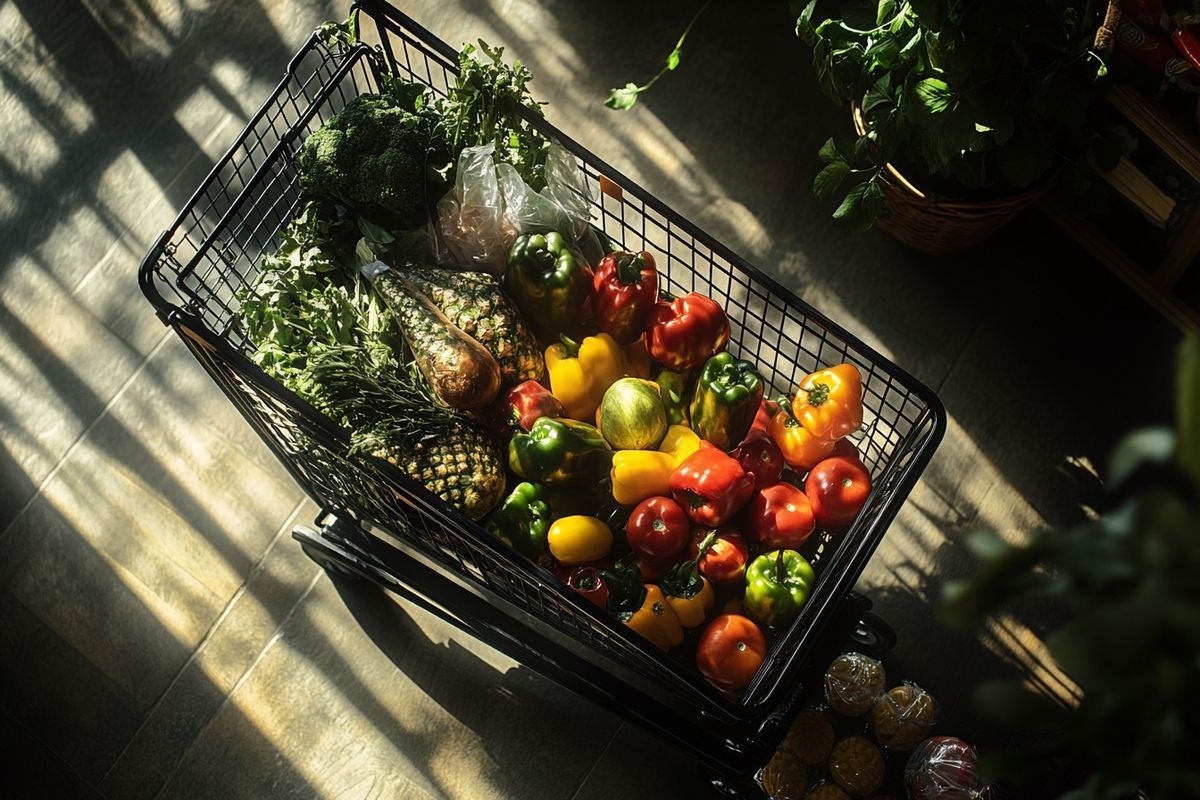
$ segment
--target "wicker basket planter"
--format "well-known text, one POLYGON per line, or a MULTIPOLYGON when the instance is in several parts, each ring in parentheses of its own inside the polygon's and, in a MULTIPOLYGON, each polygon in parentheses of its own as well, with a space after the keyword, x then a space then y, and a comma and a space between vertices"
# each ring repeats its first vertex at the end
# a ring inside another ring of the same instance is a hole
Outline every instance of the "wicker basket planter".
MULTIPOLYGON (((1053 184, 1054 172, 1035 186, 1020 193, 986 201, 968 201, 923 192, 907 179, 890 163, 879 180, 890 217, 876 221, 877 226, 903 244, 930 255, 942 255, 961 251, 984 240, 1009 222, 1048 191, 1053 184)), ((859 136, 865 135, 866 129, 859 105, 852 104, 854 128, 859 136)))

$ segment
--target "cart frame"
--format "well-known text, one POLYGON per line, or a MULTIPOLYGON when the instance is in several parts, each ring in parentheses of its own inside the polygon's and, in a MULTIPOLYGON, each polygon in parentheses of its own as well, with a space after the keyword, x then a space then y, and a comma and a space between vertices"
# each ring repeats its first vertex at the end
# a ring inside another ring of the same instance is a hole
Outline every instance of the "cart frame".
POLYGON ((786 390, 818 365, 851 362, 863 373, 867 426, 856 442, 876 481, 864 509, 845 536, 828 540, 813 559, 819 575, 809 602, 792 625, 775 640, 756 678, 740 698, 730 698, 706 683, 689 662, 663 654, 564 585, 554 574, 515 553, 387 462, 347 455, 349 434, 254 365, 236 315, 238 291, 248 284, 299 200, 294 158, 304 138, 356 94, 379 89, 385 72, 425 84, 442 96, 456 73, 456 51, 383 0, 358 0, 350 12, 359 40, 338 47, 315 32, 291 60, 284 78, 140 264, 139 281, 144 294, 294 478, 323 510, 321 530, 298 530, 296 536, 316 560, 355 572, 425 607, 555 681, 608 705, 692 751, 713 770, 715 784, 742 793, 754 791, 751 777, 780 742, 804 689, 803 672, 822 647, 822 635, 856 620, 864 603, 850 599, 852 588, 946 431, 945 410, 929 388, 728 249, 547 122, 531 114, 534 124, 574 155, 592 192, 593 224, 621 247, 667 254, 660 262, 661 283, 674 294, 697 290, 722 302, 731 321, 730 351, 756 362, 773 388, 786 390))

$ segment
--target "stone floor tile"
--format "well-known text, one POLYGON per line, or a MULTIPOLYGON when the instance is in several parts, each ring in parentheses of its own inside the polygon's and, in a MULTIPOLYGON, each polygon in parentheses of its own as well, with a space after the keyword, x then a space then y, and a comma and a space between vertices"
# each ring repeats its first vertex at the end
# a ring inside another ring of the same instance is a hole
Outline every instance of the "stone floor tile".
POLYGON ((624 722, 571 800, 607 800, 612 797, 627 800, 667 800, 709 797, 713 792, 699 776, 695 758, 639 726, 624 722))
POLYGON ((320 580, 287 621, 280 637, 231 696, 229 704, 202 735, 165 791, 172 796, 190 786, 206 786, 209 792, 251 797, 259 788, 302 779, 315 795, 389 796, 388 792, 420 792, 436 797, 570 797, 616 728, 616 720, 575 696, 544 681, 493 652, 485 660, 458 643, 459 635, 424 613, 396 603, 368 585, 320 580), (346 607, 358 624, 347 621, 346 607))
POLYGON ((4 472, 19 476, 14 481, 5 480, 0 501, 0 530, 7 526, 41 483, 137 368, 141 358, 100 324, 88 311, 80 306, 45 266, 24 257, 0 284, 0 443, 6 465, 4 472))
POLYGON ((11 800, 43 800, 47 798, 71 798, 81 800, 101 800, 101 795, 90 785, 80 778, 40 740, 5 709, 0 708, 0 734, 5 744, 5 764, 9 766, 6 772, 4 783, 5 796, 11 800))
MULTIPOLYGON (((112 680, 20 602, 11 592, 3 591, 0 595, 0 678, 7 688, 0 702, 1 706, 83 780, 95 785, 139 725, 144 709, 136 697, 112 680)), ((134 642, 124 646, 141 647, 143 642, 134 642)), ((136 616, 126 623, 136 624, 136 616)))
POLYGON ((100 789, 110 798, 138 799, 154 797, 194 740, 220 709, 230 691, 254 663, 297 601, 308 589, 319 570, 289 536, 294 524, 309 522, 316 514, 316 507, 306 500, 283 524, 275 541, 249 576, 245 588, 236 595, 215 626, 167 690, 100 784, 100 789))

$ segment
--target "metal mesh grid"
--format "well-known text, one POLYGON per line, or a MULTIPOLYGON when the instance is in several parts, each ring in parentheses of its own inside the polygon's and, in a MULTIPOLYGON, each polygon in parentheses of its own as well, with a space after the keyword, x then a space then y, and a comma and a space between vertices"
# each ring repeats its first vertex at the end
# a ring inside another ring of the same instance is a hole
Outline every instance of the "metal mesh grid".
MULTIPOLYGON (((857 365, 864 376, 864 428, 856 442, 877 483, 855 527, 831 552, 821 551, 817 560, 820 576, 814 595, 866 564, 852 562, 853 552, 872 549, 904 497, 893 497, 918 453, 933 441, 936 416, 915 381, 832 325, 632 185, 626 185, 595 158, 567 140, 594 195, 593 222, 625 249, 649 249, 657 258, 663 286, 674 293, 701 292, 723 303, 731 323, 731 351, 756 363, 775 391, 789 391, 802 376, 819 366, 846 361, 857 365)), ((346 436, 236 353, 224 354, 220 343, 185 337, 194 353, 299 482, 323 507, 341 509, 383 526, 461 576, 483 586, 587 646, 610 652, 622 663, 682 693, 710 704, 725 703, 687 668, 652 651, 635 636, 584 604, 561 596, 559 581, 491 540, 480 530, 384 462, 346 457, 346 436)), ((299 143, 355 95, 378 88, 375 65, 365 44, 339 55, 313 38, 292 62, 286 77, 182 213, 156 258, 147 262, 155 305, 183 310, 224 343, 243 353, 247 345, 235 322, 236 292, 253 279, 257 264, 300 199, 292 160, 299 143)), ((426 83, 443 95, 454 74, 446 45, 423 39, 390 17, 377 18, 378 51, 401 77, 426 83)), ((759 680, 743 700, 747 704, 768 702, 783 680, 793 638, 818 621, 812 604, 789 633, 778 638, 759 680)))

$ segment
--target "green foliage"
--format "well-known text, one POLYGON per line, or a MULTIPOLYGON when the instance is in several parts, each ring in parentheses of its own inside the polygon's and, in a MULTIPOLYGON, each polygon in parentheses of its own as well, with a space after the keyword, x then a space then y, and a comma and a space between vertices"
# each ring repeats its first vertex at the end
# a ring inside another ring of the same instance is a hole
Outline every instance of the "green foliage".
POLYGON ((527 86, 533 74, 518 60, 507 66, 503 60, 504 47, 493 48, 478 39, 478 51, 487 58, 477 58, 475 45, 465 44, 459 55, 459 76, 447 99, 438 105, 451 149, 456 154, 466 147, 495 143, 497 160, 512 164, 527 184, 537 192, 546 187, 545 162, 550 143, 530 122, 526 115, 542 117, 541 103, 532 100, 527 86))
POLYGON ((923 173, 936 187, 951 186, 961 194, 995 193, 1028 187, 1043 177, 1056 161, 1075 159, 1081 151, 1090 96, 1098 78, 1106 74, 1105 64, 1090 48, 1105 5, 1087 0, 842 0, 837 17, 818 18, 816 0, 804 4, 794 3, 797 34, 812 47, 816 74, 823 91, 839 104, 859 103, 868 131, 842 160, 828 159, 813 188, 819 199, 831 199, 848 176, 854 176, 834 219, 855 230, 870 226, 883 209, 876 186, 886 162, 923 173))
POLYGON ((676 70, 681 61, 683 46, 691 30, 707 8, 711 4, 711 0, 707 0, 692 18, 684 30, 673 49, 666 58, 663 67, 645 84, 640 86, 629 81, 624 87, 612 89, 609 98, 604 102, 608 108, 616 110, 627 110, 633 107, 642 93, 649 90, 660 78, 668 72, 676 70))
POLYGON ((991 718, 1034 732, 1022 749, 1001 755, 992 766, 1011 773, 1032 773, 1052 759, 1084 759, 1094 772, 1084 786, 1066 796, 1074 800, 1124 800, 1139 788, 1156 800, 1200 796, 1200 610, 1200 474, 1196 463, 1200 418, 1200 341, 1193 336, 1182 345, 1179 358, 1176 430, 1158 429, 1131 434, 1116 448, 1109 471, 1116 502, 1113 512, 1069 530, 1039 531, 1028 544, 1012 547, 991 534, 978 533, 969 543, 983 563, 974 579, 948 588, 942 617, 959 626, 974 624, 1015 600, 1035 598, 1054 602, 1068 611, 1067 621, 1044 638, 1052 656, 1083 692, 1078 708, 1063 708, 1035 695, 1024 684, 1004 683, 982 686, 976 701, 991 718))

